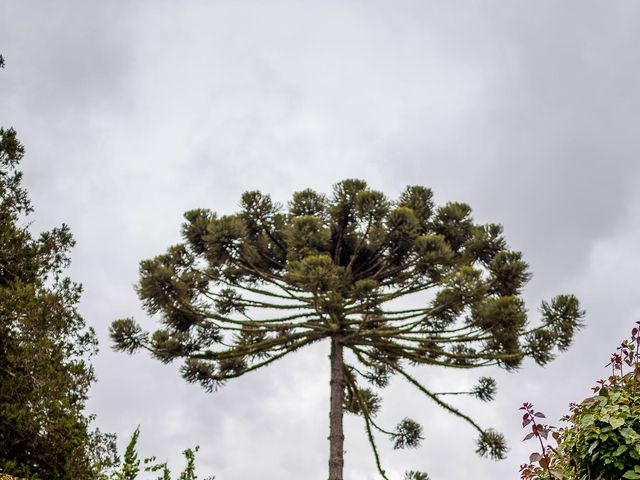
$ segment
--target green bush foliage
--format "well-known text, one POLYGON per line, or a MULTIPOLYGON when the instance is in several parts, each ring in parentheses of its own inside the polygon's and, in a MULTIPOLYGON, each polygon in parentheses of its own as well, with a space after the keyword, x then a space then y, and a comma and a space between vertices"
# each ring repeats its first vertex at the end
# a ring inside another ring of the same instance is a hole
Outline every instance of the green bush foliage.
POLYGON ((535 412, 530 404, 524 404, 523 426, 531 425, 531 431, 524 439, 537 438, 541 447, 540 452, 531 453, 530 463, 521 466, 521 479, 526 480, 545 480, 550 479, 573 480, 597 480, 640 479, 640 346, 639 327, 632 328, 631 339, 623 342, 612 356, 609 365, 613 371, 608 379, 599 381, 593 390, 596 395, 585 400, 579 404, 572 404, 570 414, 562 419, 569 425, 560 429, 540 424, 535 420, 545 417, 541 413, 535 412), (555 447, 545 444, 549 434, 558 443, 555 447))

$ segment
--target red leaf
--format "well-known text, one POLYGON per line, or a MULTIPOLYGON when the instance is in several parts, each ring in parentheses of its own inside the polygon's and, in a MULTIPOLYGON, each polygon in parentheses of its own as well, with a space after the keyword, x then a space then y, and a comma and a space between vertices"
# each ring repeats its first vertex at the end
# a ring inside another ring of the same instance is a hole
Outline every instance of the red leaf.
POLYGON ((535 416, 541 418, 546 418, 545 415, 539 412, 537 412, 536 411, 535 416))
POLYGON ((530 460, 529 458, 530 463, 538 462, 543 456, 539 453, 535 452, 530 455, 530 460))
POLYGON ((530 433, 528 434, 524 437, 523 441, 526 441, 534 437, 534 433, 530 433))

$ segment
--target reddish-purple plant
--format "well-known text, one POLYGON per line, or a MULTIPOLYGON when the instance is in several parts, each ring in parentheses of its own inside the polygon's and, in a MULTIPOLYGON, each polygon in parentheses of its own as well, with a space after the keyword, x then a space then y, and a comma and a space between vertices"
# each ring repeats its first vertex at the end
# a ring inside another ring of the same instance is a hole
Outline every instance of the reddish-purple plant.
POLYGON ((551 468, 555 466, 558 451, 548 443, 549 433, 557 442, 559 438, 559 433, 556 427, 540 423, 538 419, 546 419, 545 415, 541 412, 535 411, 532 403, 524 403, 520 408, 524 413, 522 419, 522 424, 523 428, 530 426, 530 432, 524 437, 523 441, 529 440, 535 437, 538 441, 540 445, 540 452, 534 452, 530 455, 529 462, 520 466, 521 479, 524 480, 546 478, 540 475, 546 471, 548 478, 555 478, 551 468))

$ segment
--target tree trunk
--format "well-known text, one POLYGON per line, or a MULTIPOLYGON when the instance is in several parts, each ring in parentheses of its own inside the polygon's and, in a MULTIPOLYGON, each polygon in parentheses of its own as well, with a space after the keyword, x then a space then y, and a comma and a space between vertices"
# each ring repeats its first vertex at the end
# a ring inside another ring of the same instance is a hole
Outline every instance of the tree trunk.
POLYGON ((331 338, 331 347, 330 362, 331 366, 330 395, 330 433, 329 437, 330 445, 329 468, 329 480, 343 480, 343 467, 344 463, 343 452, 344 437, 343 428, 343 420, 344 388, 345 384, 344 371, 343 348, 340 342, 340 337, 336 335, 331 338))

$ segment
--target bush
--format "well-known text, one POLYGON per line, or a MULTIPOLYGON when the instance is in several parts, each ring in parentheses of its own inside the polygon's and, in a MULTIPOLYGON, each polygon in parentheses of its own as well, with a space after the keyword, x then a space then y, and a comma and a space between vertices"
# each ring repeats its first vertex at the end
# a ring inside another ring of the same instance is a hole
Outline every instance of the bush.
POLYGON ((540 451, 531 454, 529 463, 521 466, 520 471, 522 480, 544 480, 551 479, 574 480, 599 480, 640 479, 640 350, 639 321, 631 333, 631 339, 621 343, 608 365, 613 370, 608 379, 598 381, 593 390, 595 396, 588 398, 579 404, 571 404, 569 415, 562 419, 569 425, 560 429, 538 423, 545 416, 534 410, 532 404, 523 404, 523 427, 531 426, 531 431, 524 439, 536 438, 540 444, 540 451), (550 434, 556 443, 555 447, 547 443, 550 434))

